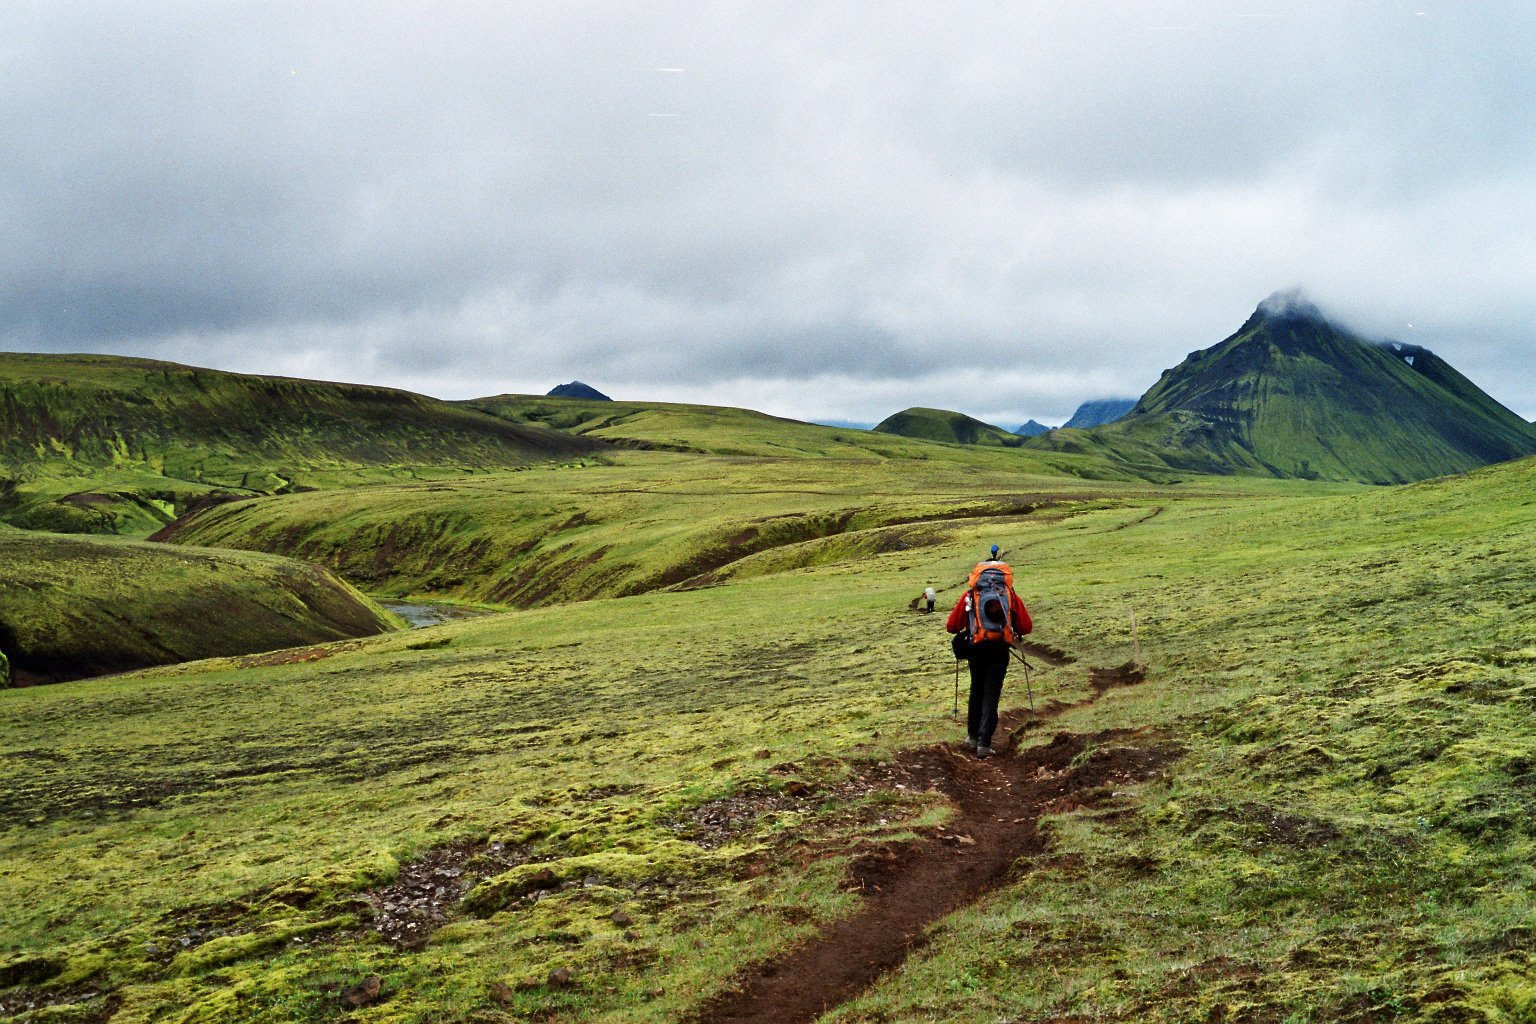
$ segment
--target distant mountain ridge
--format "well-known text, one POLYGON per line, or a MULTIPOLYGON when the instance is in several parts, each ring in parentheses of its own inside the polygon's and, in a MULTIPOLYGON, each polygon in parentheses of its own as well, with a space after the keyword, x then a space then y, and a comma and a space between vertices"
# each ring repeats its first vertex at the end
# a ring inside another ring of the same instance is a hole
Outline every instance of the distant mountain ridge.
POLYGON ((1013 433, 1025 437, 1030 437, 1039 436, 1057 428, 1042 424, 1032 418, 1024 424, 1015 429, 1013 433))
POLYGON ((1069 419, 1063 424, 1063 428, 1074 428, 1085 429, 1103 425, 1117 421, 1131 412, 1137 404, 1137 399, 1127 398, 1125 399, 1104 399, 1083 402, 1069 419))
POLYGON ((1163 374, 1125 419, 1081 433, 1045 435, 1030 444, 1059 450, 1104 453, 1133 464, 1159 462, 1170 467, 1219 472, 1251 472, 1286 477, 1388 484, 1453 474, 1536 453, 1536 430, 1429 350, 1398 342, 1372 342, 1333 322, 1298 293, 1278 293, 1261 303, 1238 331, 1213 347, 1197 351, 1163 374))

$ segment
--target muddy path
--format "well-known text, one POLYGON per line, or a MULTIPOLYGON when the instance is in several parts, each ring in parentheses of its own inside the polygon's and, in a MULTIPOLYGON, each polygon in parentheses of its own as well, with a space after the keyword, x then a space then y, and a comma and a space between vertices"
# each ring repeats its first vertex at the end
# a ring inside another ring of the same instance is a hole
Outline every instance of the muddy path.
MULTIPOLYGON (((1061 704, 1039 711, 1031 723, 1027 711, 1010 713, 1001 725, 1010 741, 995 759, 979 760, 964 747, 943 745, 908 751, 892 767, 932 779, 956 806, 956 812, 936 833, 909 843, 880 845, 862 853, 851 865, 847 884, 864 895, 861 910, 775 959, 748 967, 722 992, 691 1018, 692 1024, 807 1024, 864 991, 922 945, 926 927, 1017 877, 1015 865, 1020 858, 1047 852, 1037 824, 1042 816, 1102 805, 1114 800, 1115 786, 1148 780, 1180 753, 1166 738, 1143 730, 1113 730, 1092 734, 1057 733, 1049 743, 1015 750, 1014 739, 1029 726, 1077 705, 1061 704)), ((1090 702, 1112 687, 1139 683, 1141 674, 1123 670, 1096 670, 1093 694, 1080 703, 1090 702)))

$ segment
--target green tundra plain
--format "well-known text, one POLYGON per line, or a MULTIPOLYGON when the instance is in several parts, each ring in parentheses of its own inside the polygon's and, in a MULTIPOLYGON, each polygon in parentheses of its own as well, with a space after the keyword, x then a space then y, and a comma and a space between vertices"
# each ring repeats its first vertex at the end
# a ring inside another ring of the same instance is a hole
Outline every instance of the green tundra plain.
POLYGON ((166 540, 295 556, 331 569, 372 596, 464 602, 494 613, 442 626, 0 692, 0 1016, 23 1021, 709 1022, 723 992, 864 903, 858 882, 870 858, 946 841, 967 855, 939 780, 888 772, 926 748, 957 751, 953 668, 941 618, 988 544, 1002 545, 1037 624, 1031 686, 1015 668, 1003 695, 1019 753, 1068 743, 1077 754, 1058 774, 1142 752, 1157 770, 1086 789, 1048 809, 1034 843, 997 885, 934 923, 907 958, 819 1019, 842 1024, 912 1021, 1536 1021, 1536 601, 1536 459, 1395 488, 1128 471, 1093 456, 882 437, 722 412, 725 440, 711 441, 709 413, 630 410, 630 421, 549 423, 548 403, 504 401, 495 414, 619 443, 531 468, 262 496, 205 509, 171 526, 166 540), (939 616, 921 614, 914 599, 928 584, 940 589, 939 616))

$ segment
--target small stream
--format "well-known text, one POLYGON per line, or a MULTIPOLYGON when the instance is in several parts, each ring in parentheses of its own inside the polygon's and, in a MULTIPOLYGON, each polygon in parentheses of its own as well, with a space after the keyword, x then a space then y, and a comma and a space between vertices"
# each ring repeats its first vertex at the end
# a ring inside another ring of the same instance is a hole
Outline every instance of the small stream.
POLYGON ((493 613, 485 610, 454 605, 389 601, 379 601, 382 606, 404 618, 410 628, 421 628, 491 614, 493 613))

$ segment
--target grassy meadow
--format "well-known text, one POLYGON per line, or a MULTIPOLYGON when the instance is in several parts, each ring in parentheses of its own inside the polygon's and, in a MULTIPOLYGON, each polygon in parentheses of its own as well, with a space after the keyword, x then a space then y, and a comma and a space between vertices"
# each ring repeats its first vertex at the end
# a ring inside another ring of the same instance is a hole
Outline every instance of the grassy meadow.
MULTIPOLYGON (((31 1021, 436 1021, 661 1022, 687 1020, 741 970, 856 908, 849 863, 867 850, 933 834, 949 812, 939 793, 869 782, 905 749, 959 738, 951 710, 954 665, 938 619, 909 607, 924 585, 941 587, 941 611, 987 544, 1007 549, 1042 643, 1073 659, 1035 671, 1034 701, 1072 703, 1091 693, 1092 670, 1131 660, 1133 608, 1148 679, 1067 711, 1020 742, 1049 743, 1052 734, 1144 736, 1180 753, 1161 775, 1047 819, 1048 852, 1020 863, 1005 886, 939 923, 909 960, 828 1021, 1347 1020, 1531 1021, 1536 1015, 1531 953, 1535 725, 1536 462, 1386 491, 1232 479, 1173 485, 1052 476, 1037 452, 927 447, 929 460, 747 458, 645 452, 470 481, 286 495, 218 507, 188 522, 189 540, 298 552, 384 593, 444 596, 522 610, 279 655, 213 660, 0 695, 0 1014, 31 1021)), ((1003 704, 1020 709, 1027 697, 1015 671, 1003 704)))

